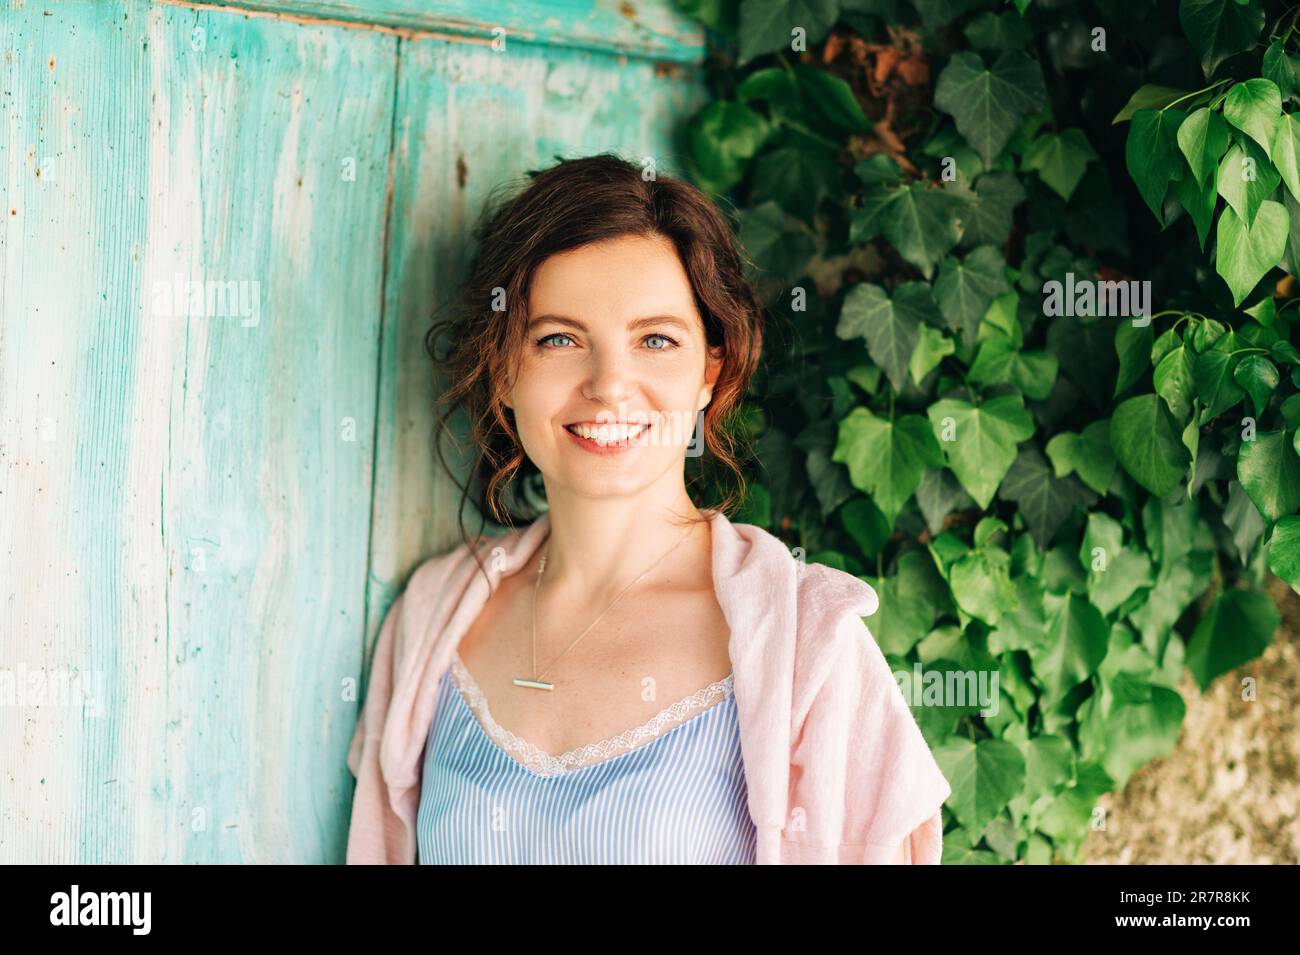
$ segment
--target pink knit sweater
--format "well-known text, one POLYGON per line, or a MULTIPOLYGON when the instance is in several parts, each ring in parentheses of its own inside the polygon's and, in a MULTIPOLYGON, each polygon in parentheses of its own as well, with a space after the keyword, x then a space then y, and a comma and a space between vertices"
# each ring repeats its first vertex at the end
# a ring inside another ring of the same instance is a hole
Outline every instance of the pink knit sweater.
MULTIPOLYGON (((952 790, 936 763, 881 652, 862 619, 878 608, 876 592, 859 578, 826 566, 797 560, 779 539, 757 526, 733 522, 711 510, 713 576, 716 596, 731 631, 729 645, 750 814, 757 829, 757 864, 856 864, 889 862, 906 838, 913 863, 938 864, 942 845, 941 806, 952 790)), ((439 682, 454 650, 501 579, 521 569, 550 531, 545 514, 530 525, 477 544, 488 573, 485 579, 467 545, 421 564, 387 614, 376 645, 367 695, 348 755, 348 766, 357 779, 346 857, 348 863, 410 864, 416 861, 415 825, 423 753, 439 682)))

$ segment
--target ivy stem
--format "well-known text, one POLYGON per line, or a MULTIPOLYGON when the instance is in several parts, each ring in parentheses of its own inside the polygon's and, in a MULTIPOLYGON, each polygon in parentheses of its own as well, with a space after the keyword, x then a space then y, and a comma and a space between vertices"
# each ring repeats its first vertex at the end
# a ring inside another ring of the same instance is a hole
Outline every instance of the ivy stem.
POLYGON ((1183 96, 1176 99, 1160 109, 1160 113, 1189 98, 1196 96, 1213 89, 1231 80, 1223 79, 1202 89, 1188 93, 1183 96))

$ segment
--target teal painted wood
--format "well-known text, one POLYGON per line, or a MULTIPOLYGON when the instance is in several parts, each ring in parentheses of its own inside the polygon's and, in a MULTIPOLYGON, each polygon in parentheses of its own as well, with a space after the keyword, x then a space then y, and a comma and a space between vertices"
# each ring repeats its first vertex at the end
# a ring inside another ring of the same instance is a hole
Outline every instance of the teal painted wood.
MULTIPOLYGON (((652 161, 659 171, 681 176, 685 159, 674 149, 682 125, 707 99, 696 70, 665 75, 649 61, 626 60, 567 49, 500 53, 475 45, 426 39, 402 42, 397 107, 395 180, 385 307, 367 638, 373 639, 387 606, 421 557, 443 552, 461 541, 457 518, 460 492, 435 465, 432 449, 434 394, 447 386, 423 351, 423 338, 437 306, 455 293, 455 281, 470 249, 470 231, 490 190, 509 180, 521 185, 528 169, 552 165, 555 156, 574 157, 611 150, 637 162, 652 161)), ((471 532, 477 528, 477 513, 469 506, 465 522, 471 532)))
POLYGON ((343 760, 358 708, 341 690, 360 675, 388 155, 397 39, 391 35, 131 2, 27 4, 0 17, 4 88, 0 161, 7 176, 0 241, 0 581, 0 671, 76 672, 98 689, 98 714, 77 706, 0 706, 0 862, 276 862, 341 860, 352 783, 343 760), (174 302, 189 281, 234 282, 234 298, 174 302))
POLYGON ((682 14, 671 1, 635 2, 631 0, 550 0, 531 2, 516 0, 291 0, 211 0, 221 5, 299 16, 336 19, 345 22, 435 33, 450 37, 485 39, 502 38, 507 48, 515 42, 576 48, 686 63, 699 63, 705 54, 704 31, 699 24, 682 14))
MULTIPOLYGON (((676 131, 706 96, 694 67, 664 69, 650 40, 628 57, 621 38, 603 46, 590 37, 610 3, 499 4, 497 18, 552 45, 510 42, 496 50, 470 29, 402 36, 387 29, 401 2, 368 6, 381 28, 141 0, 64 0, 57 4, 14 3, 0 20, 0 478, 0 862, 342 862, 352 784, 344 760, 357 715, 364 658, 393 596, 417 561, 456 543, 456 491, 436 469, 431 452, 433 372, 420 346, 436 300, 450 291, 474 218, 492 186, 554 160, 610 149, 677 173, 676 131), (31 674, 68 678, 73 694, 62 705, 9 705, 31 674)), ((669 0, 636 4, 638 23, 661 24, 676 19, 669 0)))

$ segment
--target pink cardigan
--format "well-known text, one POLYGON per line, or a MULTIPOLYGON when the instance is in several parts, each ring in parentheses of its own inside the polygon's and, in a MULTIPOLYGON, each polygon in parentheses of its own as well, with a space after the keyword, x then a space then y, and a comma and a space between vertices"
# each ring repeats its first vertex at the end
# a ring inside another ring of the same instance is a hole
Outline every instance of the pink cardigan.
MULTIPOLYGON (((777 537, 754 525, 730 522, 720 511, 712 510, 712 568, 717 599, 731 630, 729 643, 749 810, 757 831, 756 863, 888 863, 906 838, 913 863, 938 864, 942 845, 941 805, 951 793, 878 646, 862 620, 879 606, 874 589, 858 577, 826 566, 797 560, 777 537)), ((489 598, 489 582, 464 543, 453 552, 421 563, 387 614, 376 645, 368 691, 346 761, 357 780, 346 855, 347 863, 416 863, 415 825, 423 754, 439 681, 455 648, 489 598)), ((522 567, 550 532, 545 514, 531 524, 477 543, 494 591, 497 581, 522 567)))

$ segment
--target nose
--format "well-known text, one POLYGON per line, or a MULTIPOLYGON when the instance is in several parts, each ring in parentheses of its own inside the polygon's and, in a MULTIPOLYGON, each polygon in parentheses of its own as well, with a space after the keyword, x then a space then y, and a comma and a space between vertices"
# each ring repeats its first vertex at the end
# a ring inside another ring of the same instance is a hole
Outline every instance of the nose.
POLYGON ((587 374, 582 389, 585 397, 591 401, 613 407, 628 400, 635 390, 629 356, 617 349, 595 346, 588 361, 587 374))

